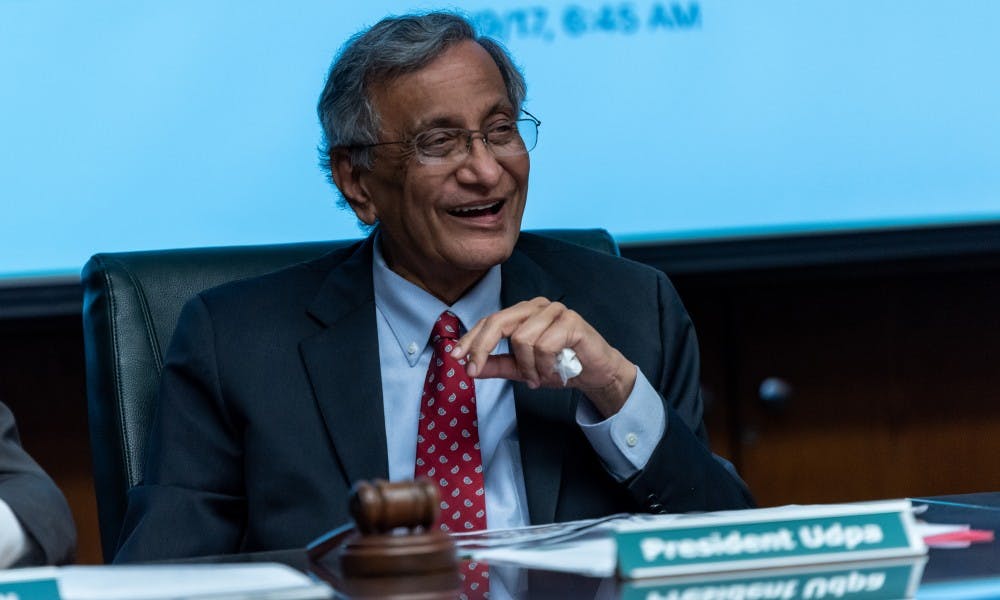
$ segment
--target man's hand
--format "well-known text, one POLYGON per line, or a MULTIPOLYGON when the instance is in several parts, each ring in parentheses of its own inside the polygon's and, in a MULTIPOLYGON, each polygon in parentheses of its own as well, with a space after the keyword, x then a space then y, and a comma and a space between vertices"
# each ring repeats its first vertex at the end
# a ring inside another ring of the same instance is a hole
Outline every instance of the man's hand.
POLYGON ((621 409, 632 390, 636 377, 636 367, 614 348, 588 323, 577 313, 562 304, 539 297, 507 308, 482 319, 460 339, 451 354, 456 358, 467 357, 466 372, 473 378, 502 378, 524 382, 532 389, 540 387, 562 387, 563 383, 554 368, 557 354, 564 348, 573 349, 584 369, 580 375, 569 380, 566 385, 580 389, 606 419, 621 409), (509 339, 510 354, 494 355, 489 354, 504 337, 509 339))

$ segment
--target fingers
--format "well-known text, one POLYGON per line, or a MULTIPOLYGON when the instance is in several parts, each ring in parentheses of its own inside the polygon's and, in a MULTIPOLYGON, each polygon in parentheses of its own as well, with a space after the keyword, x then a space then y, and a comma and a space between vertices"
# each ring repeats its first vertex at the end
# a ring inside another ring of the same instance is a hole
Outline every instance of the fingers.
POLYGON ((482 379, 495 378, 500 378, 518 381, 522 380, 515 358, 512 354, 499 354, 495 355, 490 355, 488 359, 483 365, 477 377, 482 379))
POLYGON ((523 321, 520 325, 510 336, 510 347, 522 379, 532 388, 551 383, 556 353, 562 348, 571 344, 566 338, 567 331, 559 327, 568 311, 565 306, 559 303, 551 303, 546 306, 523 321))
POLYGON ((525 382, 530 388, 570 386, 581 390, 605 417, 615 414, 625 403, 635 381, 636 368, 579 314, 560 303, 541 298, 535 298, 500 311, 479 321, 457 343, 451 354, 456 359, 467 357, 466 369, 471 378, 502 378, 525 382), (564 348, 572 349, 583 368, 581 374, 563 382, 554 368, 557 355, 564 348), (509 339, 510 354, 489 355, 503 338, 509 339))
MULTIPOLYGON (((511 338, 526 321, 550 304, 548 300, 541 297, 520 303, 482 319, 459 340, 451 355, 456 358, 467 356, 467 371, 471 377, 482 377, 480 371, 489 359, 490 353, 503 338, 511 338)), ((513 351, 515 345, 512 340, 511 348, 513 351)), ((520 376, 515 379, 527 380, 520 376)))
POLYGON ((468 355, 467 371, 472 378, 501 377, 523 381, 533 388, 543 385, 561 385, 561 381, 553 370, 556 354, 563 348, 573 346, 579 334, 581 320, 577 314, 558 302, 551 302, 543 298, 535 298, 494 314, 480 321, 460 339, 452 354, 456 359, 468 355), (504 357, 489 355, 502 338, 508 338, 511 354, 504 357))
POLYGON ((567 381, 562 378, 556 368, 556 363, 561 352, 565 349, 573 349, 580 346, 583 337, 583 333, 588 327, 579 315, 573 311, 561 306, 559 312, 555 315, 548 327, 538 337, 533 343, 532 347, 535 359, 535 366, 539 379, 538 384, 554 387, 567 385, 567 381))

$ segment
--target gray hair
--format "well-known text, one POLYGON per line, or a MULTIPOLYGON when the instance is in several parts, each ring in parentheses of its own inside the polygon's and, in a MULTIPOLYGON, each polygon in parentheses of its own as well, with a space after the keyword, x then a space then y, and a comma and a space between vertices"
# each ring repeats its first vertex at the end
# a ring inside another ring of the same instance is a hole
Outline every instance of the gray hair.
MULTIPOLYGON (((503 46, 491 38, 477 36, 472 24, 465 17, 449 12, 430 13, 386 18, 370 28, 354 35, 345 44, 333 62, 316 109, 323 129, 323 140, 319 148, 321 166, 332 182, 330 159, 332 149, 350 147, 349 155, 352 166, 370 169, 373 162, 371 149, 357 147, 376 143, 379 130, 379 117, 368 92, 372 86, 421 69, 458 42, 469 40, 476 42, 490 54, 501 73, 510 103, 519 111, 527 94, 524 78, 503 46)), ((339 204, 347 205, 342 197, 339 204)))

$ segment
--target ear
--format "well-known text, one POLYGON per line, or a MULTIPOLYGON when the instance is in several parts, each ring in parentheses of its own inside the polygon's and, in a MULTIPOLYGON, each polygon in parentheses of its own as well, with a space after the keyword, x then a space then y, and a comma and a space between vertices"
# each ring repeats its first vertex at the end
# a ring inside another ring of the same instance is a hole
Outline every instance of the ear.
POLYGON ((378 218, 375 206, 368 191, 368 186, 362 181, 362 177, 368 174, 369 170, 352 165, 348 150, 335 149, 330 151, 330 167, 333 181, 355 213, 359 220, 368 225, 374 225, 378 218))

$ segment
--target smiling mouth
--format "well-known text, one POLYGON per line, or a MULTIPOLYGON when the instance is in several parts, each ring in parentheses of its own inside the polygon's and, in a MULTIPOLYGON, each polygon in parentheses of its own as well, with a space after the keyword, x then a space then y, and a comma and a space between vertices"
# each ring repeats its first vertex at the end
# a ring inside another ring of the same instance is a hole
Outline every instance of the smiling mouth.
POLYGON ((504 199, 496 202, 484 205, 464 207, 448 210, 447 212, 451 215, 464 218, 469 218, 490 215, 495 215, 499 213, 505 203, 504 199))

